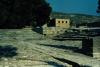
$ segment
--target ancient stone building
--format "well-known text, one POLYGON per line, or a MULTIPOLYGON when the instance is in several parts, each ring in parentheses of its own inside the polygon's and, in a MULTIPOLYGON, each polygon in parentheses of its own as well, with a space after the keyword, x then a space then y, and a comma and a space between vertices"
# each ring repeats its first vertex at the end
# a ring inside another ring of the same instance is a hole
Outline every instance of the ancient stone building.
POLYGON ((46 35, 53 35, 62 33, 66 30, 70 28, 70 19, 63 19, 59 18, 61 19, 56 18, 54 19, 52 19, 49 23, 44 25, 43 28, 43 34, 46 35))

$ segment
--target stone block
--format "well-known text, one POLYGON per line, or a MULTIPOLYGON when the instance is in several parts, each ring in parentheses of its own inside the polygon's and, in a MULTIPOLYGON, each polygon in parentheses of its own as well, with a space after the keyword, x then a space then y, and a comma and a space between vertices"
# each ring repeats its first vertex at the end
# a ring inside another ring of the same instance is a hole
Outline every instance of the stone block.
POLYGON ((100 60, 100 37, 94 37, 93 40, 93 57, 100 60))

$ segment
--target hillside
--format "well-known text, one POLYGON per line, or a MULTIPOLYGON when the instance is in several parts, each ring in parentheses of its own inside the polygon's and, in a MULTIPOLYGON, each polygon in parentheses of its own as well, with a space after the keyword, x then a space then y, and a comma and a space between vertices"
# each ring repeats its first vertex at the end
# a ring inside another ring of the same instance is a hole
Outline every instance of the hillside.
POLYGON ((73 21, 72 22, 77 24, 78 23, 89 23, 93 22, 100 21, 100 16, 95 16, 91 15, 81 14, 70 13, 66 13, 56 12, 52 12, 51 14, 51 18, 69 18, 73 21))

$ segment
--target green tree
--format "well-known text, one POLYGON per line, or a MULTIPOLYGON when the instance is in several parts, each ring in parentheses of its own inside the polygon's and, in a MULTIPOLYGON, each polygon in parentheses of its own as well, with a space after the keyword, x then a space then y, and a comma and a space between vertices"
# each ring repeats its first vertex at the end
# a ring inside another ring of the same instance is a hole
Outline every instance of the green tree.
POLYGON ((100 0, 98 0, 98 6, 97 13, 100 13, 100 0))
POLYGON ((33 20, 34 22, 32 23, 36 25, 33 26, 41 26, 47 22, 48 22, 50 13, 51 13, 51 8, 48 3, 44 0, 0 0, 0 28, 6 28, 4 27, 9 28, 7 27, 11 28, 22 27, 26 25, 30 25, 33 20))

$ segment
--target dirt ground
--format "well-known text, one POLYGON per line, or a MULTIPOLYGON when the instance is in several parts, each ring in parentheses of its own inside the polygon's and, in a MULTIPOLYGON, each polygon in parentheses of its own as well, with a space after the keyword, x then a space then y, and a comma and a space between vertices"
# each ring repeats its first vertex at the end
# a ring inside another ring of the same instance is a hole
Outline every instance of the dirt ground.
MULTIPOLYGON (((0 30, 0 46, 3 47, 1 46, 5 47, 10 46, 9 48, 15 48, 17 49, 13 51, 17 53, 18 54, 14 55, 9 54, 9 53, 13 53, 8 51, 10 51, 11 50, 5 51, 4 52, 7 52, 9 56, 5 56, 6 54, 4 53, 4 55, 0 55, 1 59, 0 57, 0 67, 76 67, 74 66, 79 67, 77 66, 84 67, 100 67, 100 61, 91 57, 85 55, 79 52, 82 47, 82 42, 80 41, 58 41, 47 38, 46 38, 43 36, 39 34, 32 31, 33 30, 23 29, 19 29, 21 30, 15 29, 17 30, 13 29, 14 30, 10 29, 12 30, 0 30)), ((2 48, 4 49, 6 48, 2 48)))

